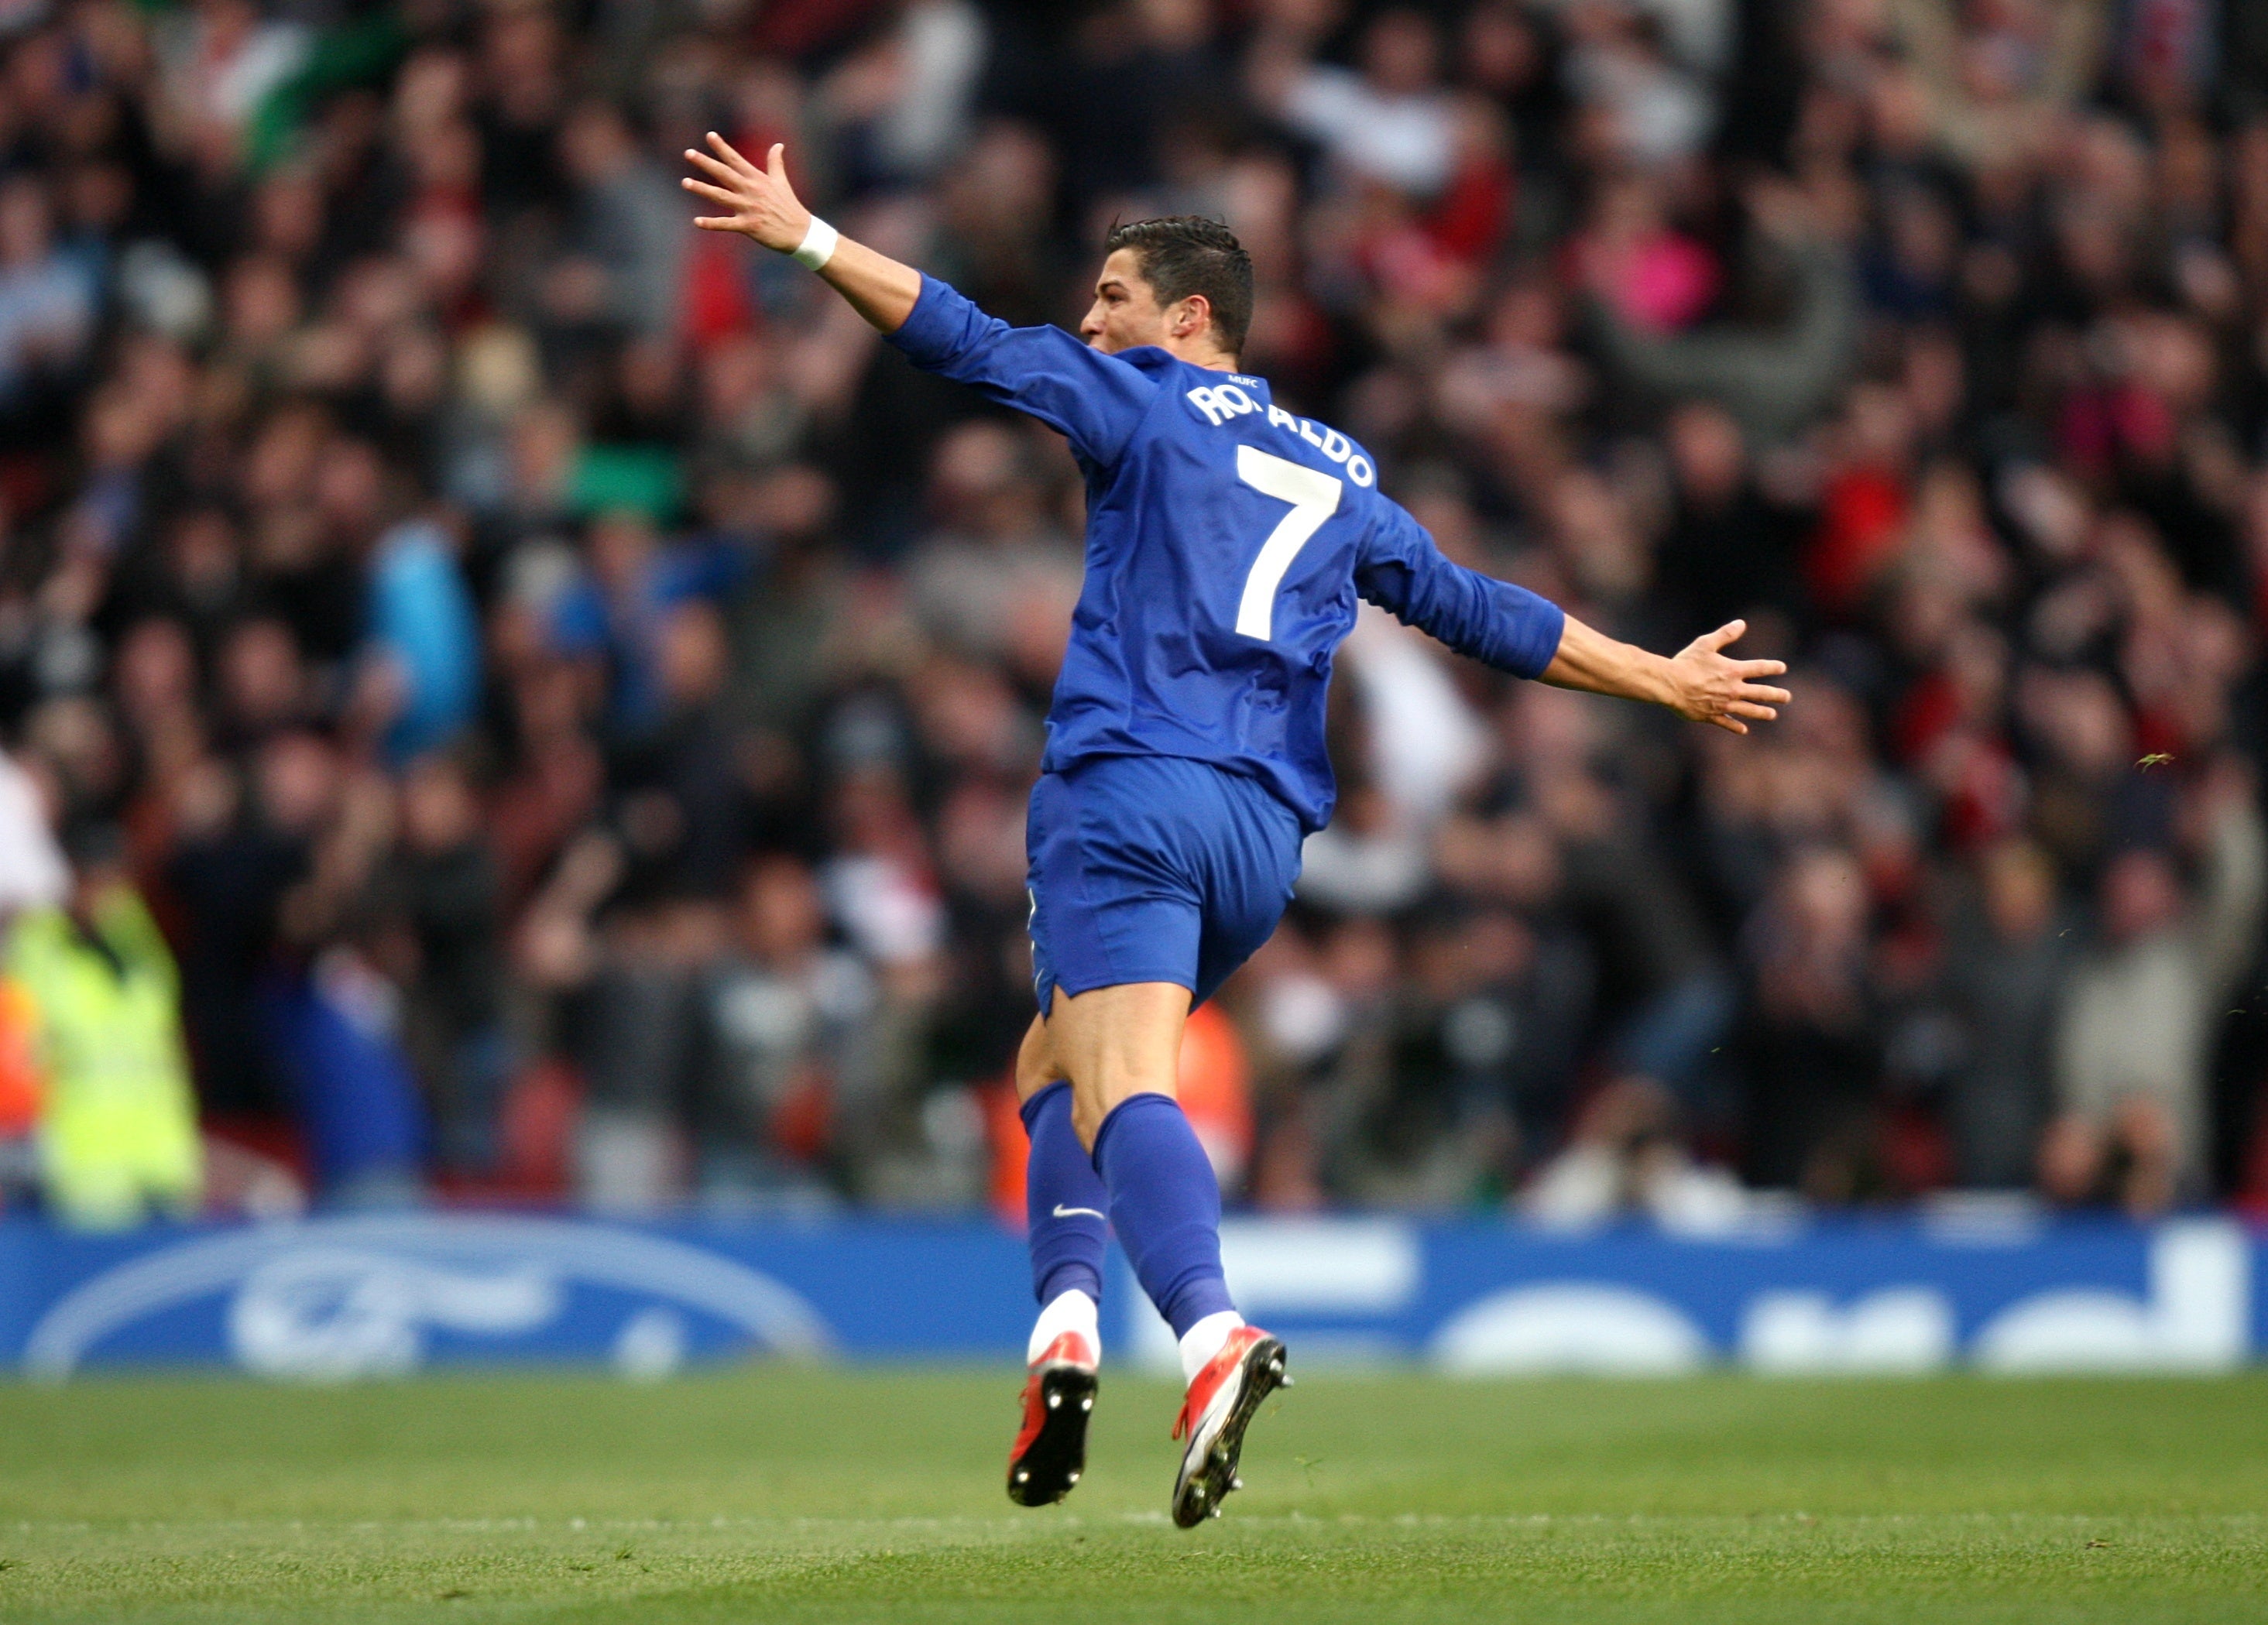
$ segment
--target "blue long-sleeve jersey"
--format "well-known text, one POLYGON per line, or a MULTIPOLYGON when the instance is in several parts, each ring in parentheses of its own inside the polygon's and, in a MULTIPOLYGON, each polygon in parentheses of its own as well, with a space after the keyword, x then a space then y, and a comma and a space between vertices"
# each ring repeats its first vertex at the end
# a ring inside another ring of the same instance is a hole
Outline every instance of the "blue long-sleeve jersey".
POLYGON ((1375 463, 1345 435, 1276 407, 1263 379, 1197 367, 1152 346, 1106 355, 1055 327, 1012 328, 927 276, 913 312, 890 341, 916 364, 1036 417, 1064 434, 1085 474, 1088 496, 1085 580, 1051 709, 1044 768, 1055 772, 1093 756, 1144 754, 1197 759, 1263 781, 1313 831, 1329 822, 1336 791, 1325 746, 1325 699, 1335 651, 1354 623, 1359 595, 1462 652, 1527 678, 1540 674, 1557 650, 1563 612, 1538 595, 1453 564, 1405 510, 1376 490, 1375 463))

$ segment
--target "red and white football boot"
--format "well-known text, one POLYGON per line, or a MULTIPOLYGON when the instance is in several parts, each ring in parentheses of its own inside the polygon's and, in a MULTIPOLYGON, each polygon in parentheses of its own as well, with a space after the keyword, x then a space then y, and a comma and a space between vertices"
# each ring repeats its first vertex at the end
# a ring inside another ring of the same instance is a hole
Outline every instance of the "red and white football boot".
POLYGON ((1062 1500, 1082 1476, 1086 1430, 1098 1387, 1098 1353, 1089 1339, 1075 1330, 1059 1335, 1030 1365, 1023 1395, 1023 1424, 1011 1452, 1006 1486, 1011 1500, 1026 1506, 1043 1506, 1062 1500))
POLYGON ((1219 1513, 1219 1504, 1227 1493, 1242 1486, 1237 1472, 1244 1431, 1262 1402, 1277 1387, 1292 1386, 1285 1370, 1286 1350, 1281 1341, 1253 1326, 1233 1329, 1221 1349, 1191 1382, 1172 1437, 1188 1440, 1174 1486, 1172 1513, 1176 1526, 1189 1529, 1219 1513))

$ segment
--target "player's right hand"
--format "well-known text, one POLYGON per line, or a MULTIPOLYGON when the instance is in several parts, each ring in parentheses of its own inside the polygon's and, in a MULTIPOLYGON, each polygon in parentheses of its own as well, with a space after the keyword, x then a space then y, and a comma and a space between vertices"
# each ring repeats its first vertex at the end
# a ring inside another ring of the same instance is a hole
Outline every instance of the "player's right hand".
POLYGON ((760 169, 712 130, 705 137, 713 153, 688 148, 683 155, 699 173, 683 178, 682 187, 719 208, 719 214, 696 217, 693 224, 702 230, 739 232, 773 250, 789 254, 801 246, 814 217, 796 196, 784 166, 784 145, 776 143, 770 151, 766 165, 760 169))
POLYGON ((1670 661, 1675 695, 1671 707, 1690 720, 1706 722, 1742 735, 1748 732, 1747 720, 1769 721, 1777 717, 1777 707, 1791 702, 1790 691, 1756 680, 1786 673, 1786 665, 1779 660, 1733 660, 1720 652, 1746 631, 1745 621, 1736 620, 1696 639, 1670 661))

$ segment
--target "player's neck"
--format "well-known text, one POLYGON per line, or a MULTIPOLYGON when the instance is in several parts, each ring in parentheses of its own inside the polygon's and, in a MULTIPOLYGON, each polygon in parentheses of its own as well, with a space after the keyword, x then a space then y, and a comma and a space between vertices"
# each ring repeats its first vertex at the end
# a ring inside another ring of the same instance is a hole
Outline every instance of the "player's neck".
POLYGON ((1214 346, 1201 340, 1182 340, 1168 335, 1159 346, 1184 362, 1204 369, 1229 372, 1236 371, 1239 357, 1223 353, 1214 346))

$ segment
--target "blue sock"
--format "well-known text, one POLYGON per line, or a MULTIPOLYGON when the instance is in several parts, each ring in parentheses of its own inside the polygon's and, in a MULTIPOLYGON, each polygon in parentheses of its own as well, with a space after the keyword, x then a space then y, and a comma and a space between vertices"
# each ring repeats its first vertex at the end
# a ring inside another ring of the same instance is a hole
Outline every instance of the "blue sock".
POLYGON ((1067 1081, 1049 1085, 1022 1103, 1020 1110, 1029 1136, 1027 1178, 1027 1240, 1035 1297, 1043 1306, 1068 1290, 1080 1290, 1099 1304, 1108 1233, 1108 1197, 1101 1180, 1072 1128, 1072 1092, 1067 1081))
POLYGON ((1214 1171, 1178 1102, 1167 1095, 1140 1092, 1123 1100, 1107 1115, 1097 1134, 1094 1162, 1109 1192, 1110 1218, 1144 1290, 1180 1337, 1205 1315, 1233 1308, 1221 1268, 1219 1237, 1221 1197, 1214 1171))

